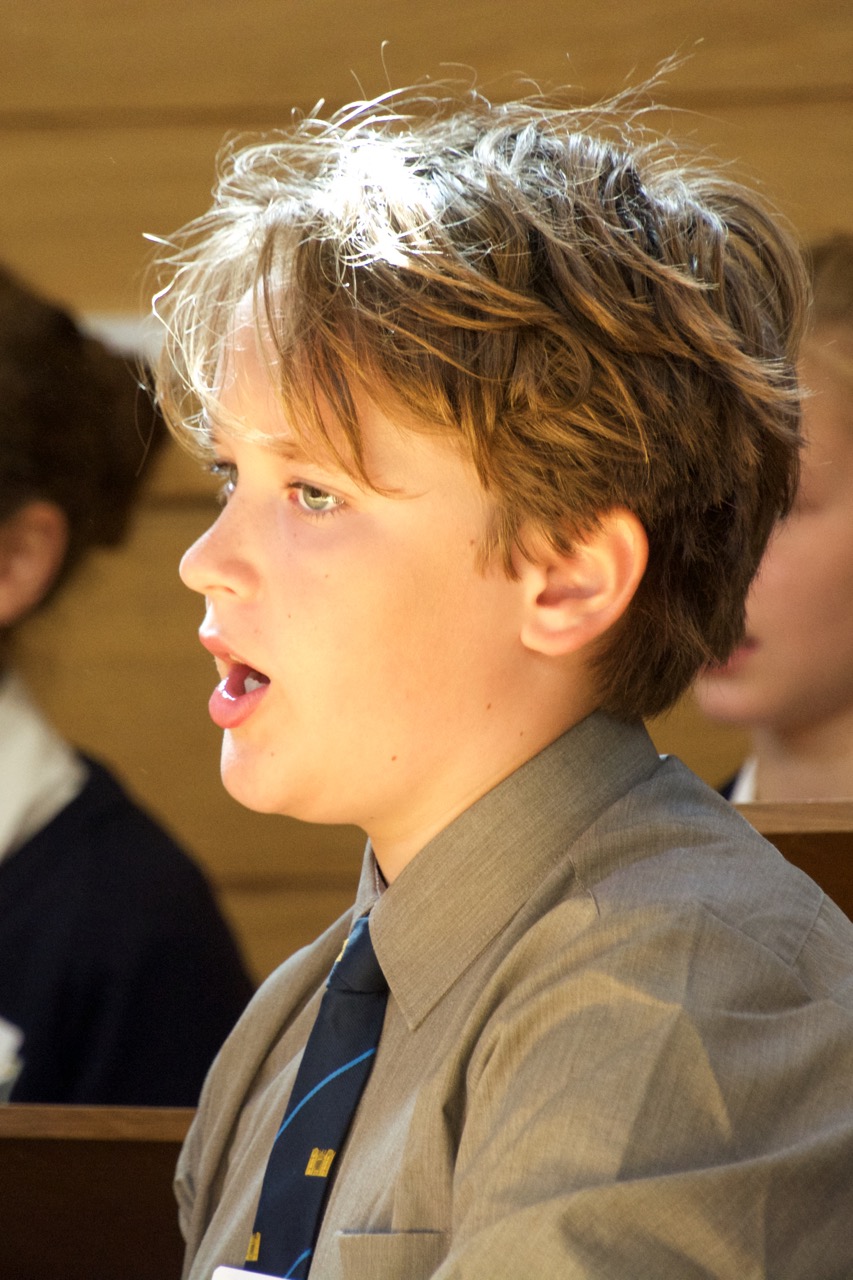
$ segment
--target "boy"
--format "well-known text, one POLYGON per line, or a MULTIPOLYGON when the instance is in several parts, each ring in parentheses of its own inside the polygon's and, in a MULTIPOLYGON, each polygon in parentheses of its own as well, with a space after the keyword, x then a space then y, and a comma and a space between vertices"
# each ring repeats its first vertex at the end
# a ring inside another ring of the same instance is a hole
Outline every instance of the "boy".
POLYGON ((189 1278, 207 1280, 218 1265, 302 1278, 666 1277, 848 1274, 853 1148, 853 927, 829 901, 675 760, 659 760, 639 720, 670 705, 708 658, 723 659, 740 637, 747 584, 796 480, 798 405, 793 368, 806 291, 796 250, 746 193, 675 163, 664 149, 633 144, 617 113, 584 117, 538 101, 494 107, 474 97, 462 103, 372 103, 323 122, 314 117, 225 163, 213 209, 174 246, 173 278, 158 302, 168 335, 158 392, 167 416, 224 478, 222 515, 185 556, 181 575, 208 603, 201 635, 222 677, 209 709, 224 731, 222 769, 227 789, 248 806, 318 822, 358 822, 370 836, 354 911, 273 974, 219 1056, 181 1160, 177 1180, 189 1278), (351 955, 374 944, 358 993, 389 985, 379 1040, 309 1088, 325 981, 351 928, 351 955), (278 1157, 307 1110, 345 1070, 373 1061, 346 1138, 278 1157), (307 1245, 271 1244, 297 1218, 307 1245), (302 1203, 321 1184, 320 1215, 302 1203))

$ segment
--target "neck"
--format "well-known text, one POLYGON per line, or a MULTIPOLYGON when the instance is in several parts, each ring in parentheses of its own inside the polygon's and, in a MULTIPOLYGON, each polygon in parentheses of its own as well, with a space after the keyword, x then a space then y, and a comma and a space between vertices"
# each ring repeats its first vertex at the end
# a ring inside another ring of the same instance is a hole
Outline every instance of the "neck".
POLYGON ((853 799, 853 710, 830 721, 808 726, 757 729, 753 735, 753 753, 757 761, 756 800, 763 801, 838 800, 853 799))
POLYGON ((429 841, 491 790, 595 709, 598 699, 593 695, 576 689, 569 699, 564 694, 562 703, 553 693, 550 699, 529 697, 527 705, 536 711, 535 717, 528 712, 526 721, 520 710, 511 720, 512 731, 502 742, 502 750, 496 750, 497 733, 479 743, 479 750, 473 751, 473 766, 463 750, 451 753, 454 763, 460 755, 470 767, 455 772, 450 786, 445 772, 435 774, 443 780, 439 794, 429 785, 418 794, 411 794, 402 813, 393 813, 386 823, 360 822, 369 836, 377 863, 387 884, 391 884, 405 867, 429 841))

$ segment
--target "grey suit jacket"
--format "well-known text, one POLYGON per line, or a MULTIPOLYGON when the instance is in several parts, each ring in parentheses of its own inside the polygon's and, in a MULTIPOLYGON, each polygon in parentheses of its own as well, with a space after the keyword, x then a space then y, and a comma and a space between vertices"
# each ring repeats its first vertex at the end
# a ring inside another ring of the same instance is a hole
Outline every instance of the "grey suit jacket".
MULTIPOLYGON (((377 1060, 348 1140, 333 1167, 334 1179, 311 1271, 312 1280, 535 1280, 546 1277, 634 1280, 701 1277, 829 1280, 853 1274, 853 926, 812 881, 788 864, 723 801, 673 759, 660 760, 644 730, 597 714, 584 721, 487 795, 423 849, 383 894, 368 847, 355 911, 372 909, 371 932, 392 991, 377 1060)), ((329 969, 348 929, 348 917, 282 966, 262 988, 215 1063, 179 1166, 177 1188, 188 1249, 185 1276, 207 1280, 219 1261, 239 1265, 245 1254, 264 1166, 329 969)))

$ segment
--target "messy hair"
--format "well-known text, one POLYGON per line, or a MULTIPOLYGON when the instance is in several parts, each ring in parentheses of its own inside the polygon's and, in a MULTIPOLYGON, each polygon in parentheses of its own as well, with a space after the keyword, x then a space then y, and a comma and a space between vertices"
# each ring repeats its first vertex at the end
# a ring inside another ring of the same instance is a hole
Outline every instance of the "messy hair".
POLYGON ((649 536, 649 564, 631 605, 594 654, 601 706, 624 719, 654 714, 672 705, 704 663, 724 660, 743 634, 745 594, 775 520, 788 509, 796 484, 799 405, 793 366, 808 294, 795 242, 754 196, 725 177, 683 159, 679 149, 651 135, 624 100, 580 111, 540 97, 495 105, 472 93, 450 99, 390 98, 295 120, 287 131, 223 153, 212 209, 175 236, 161 257, 167 280, 155 304, 167 331, 157 390, 164 414, 178 435, 204 445, 206 416, 215 414, 217 372, 238 300, 254 296, 258 328, 272 335, 278 393, 293 425, 333 447, 342 430, 353 472, 365 472, 356 394, 391 398, 407 424, 455 437, 470 457, 493 504, 487 556, 501 555, 508 573, 527 528, 541 531, 560 552, 594 529, 601 514, 618 506, 634 511, 649 536))

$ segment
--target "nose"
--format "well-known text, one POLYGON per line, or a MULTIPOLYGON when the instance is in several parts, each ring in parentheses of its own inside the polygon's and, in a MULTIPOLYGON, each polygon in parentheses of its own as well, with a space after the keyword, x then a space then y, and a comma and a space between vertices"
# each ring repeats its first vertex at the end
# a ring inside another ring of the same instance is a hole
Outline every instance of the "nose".
POLYGON ((217 519, 185 552, 181 559, 179 567, 180 578, 188 588, 206 597, 221 594, 245 596, 251 593, 254 576, 229 517, 230 507, 226 506, 217 519))
POLYGON ((205 569, 206 555, 206 545, 212 530, 207 530, 186 550, 181 558, 179 566, 179 576, 186 587, 205 595, 208 589, 202 584, 209 574, 205 569))

